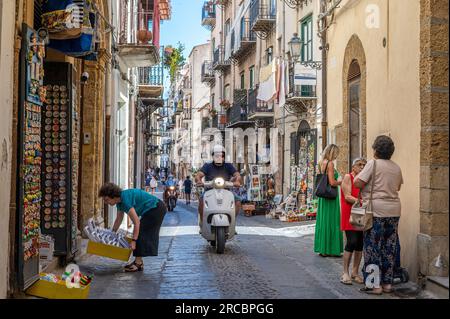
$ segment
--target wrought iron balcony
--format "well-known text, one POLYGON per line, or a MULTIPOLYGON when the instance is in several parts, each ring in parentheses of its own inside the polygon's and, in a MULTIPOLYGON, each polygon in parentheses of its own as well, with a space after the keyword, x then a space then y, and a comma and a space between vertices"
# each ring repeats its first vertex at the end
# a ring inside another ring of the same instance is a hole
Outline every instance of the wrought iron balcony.
POLYGON ((210 85, 214 83, 215 81, 215 76, 212 63, 209 61, 205 61, 202 65, 201 80, 202 82, 207 83, 210 85))
POLYGON ((211 1, 206 1, 203 6, 202 11, 202 20, 201 25, 205 27, 210 30, 211 30, 215 27, 216 21, 216 11, 215 4, 211 1))
MULTIPOLYGON (((240 31, 240 35, 237 39, 237 44, 234 51, 233 51, 232 55, 234 59, 240 60, 244 58, 253 51, 251 50, 256 47, 256 37, 255 32, 251 30, 250 25, 250 19, 246 19, 242 21, 240 31)), ((233 44, 233 37, 232 42, 233 44)))
POLYGON ((185 109, 184 108, 183 113, 182 117, 183 121, 188 121, 192 119, 192 113, 190 108, 185 109))
POLYGON ((251 124, 252 122, 248 120, 247 113, 248 115, 247 108, 247 95, 248 91, 245 89, 235 89, 233 93, 233 103, 227 111, 227 127, 231 128, 232 127, 242 127, 251 124))
POLYGON ((231 67, 231 61, 229 60, 225 60, 225 49, 223 45, 221 45, 217 47, 218 48, 214 51, 213 60, 213 70, 218 70, 223 71, 231 67))
POLYGON ((248 97, 248 119, 257 120, 255 119, 268 118, 273 118, 274 114, 273 105, 272 105, 268 103, 257 99, 258 89, 251 89, 253 90, 249 90, 248 97))
POLYGON ((273 29, 276 23, 276 0, 252 0, 251 4, 250 13, 250 26, 251 30, 255 32, 258 37, 265 39, 273 29))
POLYGON ((129 13, 128 4, 126 3, 121 7, 120 18, 119 36, 118 47, 118 54, 129 68, 136 67, 148 67, 157 64, 160 59, 158 47, 152 42, 156 37, 148 27, 153 19, 153 11, 141 11, 133 13, 133 17, 129 13), (138 21, 135 25, 129 23, 132 21, 138 21))
POLYGON ((317 103, 316 86, 310 85, 295 85, 290 91, 286 99, 286 106, 290 112, 299 114, 308 112, 308 110, 314 107, 317 103))
POLYGON ((138 78, 139 96, 142 97, 159 98, 163 95, 164 82, 163 84, 164 76, 164 69, 162 65, 160 65, 149 67, 143 67, 138 69, 138 78))

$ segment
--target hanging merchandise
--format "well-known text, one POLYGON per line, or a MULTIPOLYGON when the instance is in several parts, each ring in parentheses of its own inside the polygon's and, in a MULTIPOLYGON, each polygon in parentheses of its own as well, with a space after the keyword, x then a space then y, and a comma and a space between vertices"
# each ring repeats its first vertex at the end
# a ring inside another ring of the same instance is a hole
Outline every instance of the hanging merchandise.
POLYGON ((41 131, 42 121, 41 116, 42 102, 45 98, 46 94, 43 84, 44 71, 45 43, 44 39, 40 39, 36 31, 23 24, 22 29, 23 34, 21 52, 20 82, 21 84, 19 108, 19 152, 18 157, 19 163, 18 167, 17 182, 19 193, 17 206, 19 214, 18 232, 19 238, 19 256, 18 260, 19 284, 22 288, 28 286, 38 279, 39 267, 39 258, 40 214, 42 201, 41 182, 41 167, 42 161, 41 131))
POLYGON ((49 47, 64 53, 69 56, 76 57, 80 57, 89 56, 89 60, 97 59, 94 54, 97 48, 96 45, 98 38, 98 30, 97 26, 98 20, 97 14, 91 0, 46 0, 43 6, 42 25, 48 29, 50 40, 49 47))

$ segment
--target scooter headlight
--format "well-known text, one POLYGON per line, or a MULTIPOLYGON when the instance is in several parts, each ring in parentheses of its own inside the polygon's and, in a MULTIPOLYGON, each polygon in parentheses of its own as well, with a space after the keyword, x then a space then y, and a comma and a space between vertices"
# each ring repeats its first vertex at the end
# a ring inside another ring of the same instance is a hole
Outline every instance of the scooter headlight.
POLYGON ((214 184, 215 188, 222 188, 224 187, 225 181, 223 178, 218 178, 214 179, 214 184))
POLYGON ((175 187, 174 186, 170 186, 169 189, 173 191, 174 189, 175 191, 175 187))

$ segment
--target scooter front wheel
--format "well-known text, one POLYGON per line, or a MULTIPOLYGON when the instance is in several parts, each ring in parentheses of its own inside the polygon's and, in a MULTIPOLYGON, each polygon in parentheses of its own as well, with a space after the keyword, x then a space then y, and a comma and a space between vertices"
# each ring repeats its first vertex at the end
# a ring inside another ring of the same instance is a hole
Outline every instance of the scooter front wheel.
POLYGON ((216 253, 220 254, 224 253, 226 239, 225 234, 225 227, 217 227, 216 230, 215 234, 216 240, 216 253))
POLYGON ((214 247, 216 246, 216 241, 210 241, 210 245, 214 247))

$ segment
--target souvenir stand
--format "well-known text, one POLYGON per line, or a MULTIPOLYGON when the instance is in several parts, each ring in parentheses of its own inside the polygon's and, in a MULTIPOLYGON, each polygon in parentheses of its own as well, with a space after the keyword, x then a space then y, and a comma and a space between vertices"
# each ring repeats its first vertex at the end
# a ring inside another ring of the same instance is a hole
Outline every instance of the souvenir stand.
POLYGON ((300 126, 299 131, 291 136, 291 152, 290 165, 291 169, 290 174, 290 191, 297 194, 297 210, 298 220, 302 220, 315 218, 317 209, 317 200, 314 195, 316 168, 317 161, 316 157, 317 145, 317 129, 302 128, 303 120, 300 126))
POLYGON ((46 54, 46 48, 50 47, 72 57, 87 59, 95 59, 96 25, 97 18, 90 0, 47 0, 42 3, 41 29, 35 30, 24 23, 22 27, 22 45, 21 49, 19 117, 18 128, 19 132, 18 169, 18 248, 18 280, 20 288, 33 295, 48 298, 87 298, 90 279, 84 276, 80 282, 83 286, 78 289, 69 289, 66 285, 65 279, 51 274, 40 273, 40 239, 49 239, 45 244, 45 258, 51 258, 53 254, 60 257, 60 263, 65 264, 73 258, 76 251, 78 178, 79 122, 78 114, 75 109, 76 86, 71 63, 44 61, 46 54))
POLYGON ((248 203, 245 204, 246 206, 243 205, 243 209, 247 216, 250 216, 252 214, 266 214, 270 210, 271 200, 274 194, 274 189, 273 178, 271 177, 270 166, 268 165, 250 165, 250 169, 248 177, 246 183, 248 203))
POLYGON ((44 73, 45 42, 36 31, 23 24, 22 29, 22 41, 20 75, 21 84, 19 101, 18 142, 18 192, 18 254, 17 259, 19 274, 18 279, 19 285, 25 289, 39 279, 39 249, 40 223, 40 216, 42 201, 42 193, 41 168, 42 160, 41 129, 42 125, 41 112, 45 98, 44 73))
POLYGON ((42 147, 44 156, 42 166, 43 188, 44 200, 41 213, 42 233, 53 236, 55 240, 55 255, 70 259, 76 251, 77 212, 72 209, 72 163, 72 116, 73 109, 72 98, 72 64, 63 62, 45 62, 46 74, 44 80, 46 91, 46 97, 42 113, 43 127, 42 131, 43 139, 42 147))

